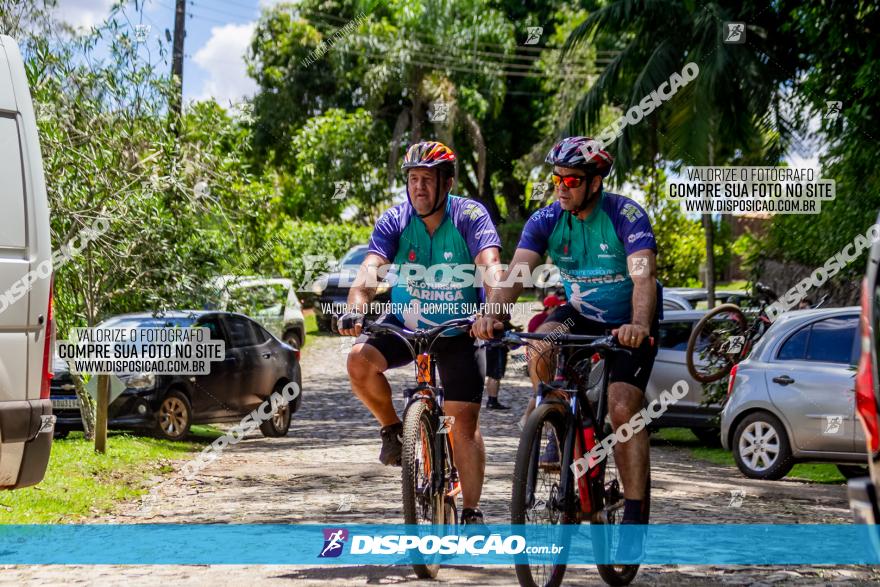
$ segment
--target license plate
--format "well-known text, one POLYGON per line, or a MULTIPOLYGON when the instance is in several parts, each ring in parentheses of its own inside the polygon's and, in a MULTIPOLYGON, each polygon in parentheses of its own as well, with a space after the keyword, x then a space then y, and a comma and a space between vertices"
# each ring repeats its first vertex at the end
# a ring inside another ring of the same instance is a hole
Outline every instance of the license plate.
POLYGON ((79 399, 53 399, 52 402, 53 409, 79 409, 79 399))

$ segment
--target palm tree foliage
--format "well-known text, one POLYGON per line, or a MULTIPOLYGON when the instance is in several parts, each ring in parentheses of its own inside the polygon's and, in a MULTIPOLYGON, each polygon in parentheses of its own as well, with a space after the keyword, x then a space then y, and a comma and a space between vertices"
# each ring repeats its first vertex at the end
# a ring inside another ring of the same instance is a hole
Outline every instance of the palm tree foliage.
POLYGON ((639 162, 636 157, 642 150, 634 146, 656 131, 661 137, 657 154, 645 149, 647 156, 662 155, 665 160, 695 165, 737 160, 778 163, 792 137, 793 128, 783 106, 785 91, 802 65, 795 38, 781 26, 788 17, 763 3, 726 1, 701 3, 683 0, 621 0, 609 3, 590 14, 569 36, 562 51, 564 55, 579 45, 589 43, 608 44, 621 51, 573 110, 568 129, 570 133, 598 131, 595 127, 602 105, 613 104, 625 112, 690 62, 696 62, 700 71, 697 78, 647 118, 648 124, 626 127, 614 147, 618 174, 624 174, 639 162), (724 43, 724 22, 745 22, 747 42, 740 44, 724 43))
MULTIPOLYGON (((699 68, 698 76, 669 100, 659 106, 638 125, 625 127, 617 140, 609 148, 616 157, 616 177, 623 178, 638 165, 659 166, 659 159, 671 162, 673 167, 730 163, 749 164, 778 164, 792 140, 794 129, 785 108, 785 95, 803 64, 795 36, 782 25, 789 17, 786 7, 753 2, 726 1, 699 3, 688 0, 620 0, 610 2, 591 13, 570 35, 563 48, 563 57, 583 43, 609 44, 620 52, 576 105, 567 127, 570 134, 598 134, 597 124, 601 107, 614 104, 624 113, 693 61, 699 68), (745 43, 725 43, 726 22, 745 22, 745 43)), ((712 302, 714 286, 713 223, 705 214, 707 269, 706 280, 712 302)))

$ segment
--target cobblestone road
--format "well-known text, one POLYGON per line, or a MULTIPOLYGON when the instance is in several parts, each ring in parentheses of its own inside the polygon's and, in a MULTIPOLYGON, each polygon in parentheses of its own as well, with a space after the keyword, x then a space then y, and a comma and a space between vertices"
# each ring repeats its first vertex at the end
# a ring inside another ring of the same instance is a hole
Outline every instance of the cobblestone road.
MULTIPOLYGON (((175 481, 157 485, 149 512, 139 502, 123 503, 113 515, 95 519, 95 523, 402 523, 399 469, 381 467, 377 460, 379 440, 376 426, 366 410, 352 397, 344 370, 343 348, 338 337, 312 336, 303 352, 304 402, 286 439, 264 439, 255 434, 229 449, 193 481, 175 481)), ((734 469, 691 459, 687 447, 655 442, 652 448, 652 523, 850 523, 845 486, 815 485, 793 481, 759 482, 746 479, 734 469), (740 506, 732 498, 732 492, 745 493, 740 506)), ((165 582, 175 585, 239 585, 259 583, 321 586, 412 583, 417 580, 407 567, 335 567, 319 569, 296 566, 64 566, 16 567, 0 572, 0 584, 52 584, 153 585, 165 582)), ((880 573, 868 567, 759 567, 643 566, 634 585, 877 584, 880 573)), ((510 368, 502 387, 502 400, 515 408, 509 412, 483 412, 482 421, 488 460, 482 506, 489 523, 507 520, 513 462, 518 430, 515 423, 527 403, 528 388, 521 375, 510 368)), ((438 581, 453 585, 516 585, 512 567, 447 567, 442 569, 438 581)), ((594 567, 577 567, 566 574, 566 585, 602 585, 594 567)), ((410 381, 411 369, 395 369, 389 376, 395 389, 410 381)), ((272 535, 266 535, 266 546, 271 549, 272 535)))

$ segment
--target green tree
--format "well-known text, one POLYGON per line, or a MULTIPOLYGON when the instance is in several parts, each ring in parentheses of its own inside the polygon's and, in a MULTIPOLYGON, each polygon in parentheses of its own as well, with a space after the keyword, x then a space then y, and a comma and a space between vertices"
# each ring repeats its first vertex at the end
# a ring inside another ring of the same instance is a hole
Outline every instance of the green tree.
MULTIPOLYGON (((880 203, 880 172, 877 165, 877 138, 880 134, 880 123, 876 111, 880 93, 876 80, 880 73, 880 42, 876 33, 880 28, 880 7, 876 2, 856 1, 847 3, 823 2, 806 5, 796 2, 782 3, 791 6, 791 17, 785 25, 801 39, 799 43, 808 53, 809 65, 795 80, 793 91, 800 120, 805 125, 810 118, 819 119, 821 127, 814 135, 804 134, 805 142, 822 148, 823 176, 836 180, 836 200, 822 204, 820 215, 784 215, 774 218, 768 239, 753 248, 763 256, 813 266, 838 252, 859 233, 864 233, 876 219, 880 203), (840 116, 828 116, 828 101, 840 101, 840 116)), ((864 259, 852 262, 838 279, 852 284, 864 269, 864 259)))
MULTIPOLYGON (((498 116, 505 90, 501 59, 514 48, 513 28, 502 13, 476 0, 449 0, 429 3, 401 0, 378 4, 367 18, 356 19, 360 9, 351 2, 307 0, 295 6, 279 6, 263 14, 252 48, 251 72, 262 88, 255 100, 258 134, 273 129, 269 141, 281 169, 292 177, 300 173, 292 166, 301 160, 277 155, 288 150, 294 137, 306 124, 308 119, 338 108, 351 114, 362 108, 375 118, 381 136, 390 136, 391 148, 383 152, 387 186, 400 186, 399 164, 405 144, 433 137, 450 145, 459 155, 458 183, 465 193, 484 202, 497 219, 498 215, 487 165, 490 157, 483 127, 485 121, 498 116), (333 45, 314 63, 304 62, 310 54, 333 38, 333 45), (441 101, 449 107, 445 117, 434 115, 434 104, 441 101), (336 38, 336 32, 350 22, 358 26, 349 34, 336 38), (488 43, 494 46, 491 56, 479 48, 488 43)), ((355 142, 367 136, 352 136, 348 149, 371 152, 371 144, 355 142)), ((370 184, 358 175, 349 179, 352 183, 370 184)), ((313 128, 326 129, 320 123, 313 128)))
POLYGON ((377 218, 382 206, 390 200, 380 162, 386 158, 387 129, 375 123, 374 119, 362 108, 350 113, 337 109, 332 109, 310 119, 293 136, 287 167, 290 171, 282 181, 283 193, 282 208, 289 216, 301 219, 330 221, 339 217, 341 212, 352 205, 357 209, 356 217, 371 222, 377 218))
MULTIPOLYGON (((260 212, 267 217, 265 189, 248 172, 245 135, 216 105, 197 105, 187 112, 179 139, 167 126, 167 104, 174 91, 171 81, 157 68, 165 49, 161 46, 147 47, 133 29, 136 16, 117 5, 106 23, 82 36, 47 36, 39 29, 21 29, 29 81, 36 108, 51 214, 52 244, 56 250, 96 224, 106 227, 83 251, 58 268, 54 276, 57 324, 62 338, 72 326, 91 326, 111 314, 191 306, 197 284, 204 282, 251 242, 259 240, 253 233, 261 230, 260 212), (102 58, 98 58, 98 42, 103 39, 102 58)), ((93 411, 79 381, 78 387, 87 427, 93 411)))
MULTIPOLYGON (((697 5, 685 0, 666 2, 638 2, 619 0, 601 6, 573 31, 566 44, 566 51, 595 39, 610 43, 620 52, 578 104, 570 122, 570 131, 596 134, 601 106, 614 103, 624 113, 690 62, 698 64, 699 76, 637 126, 627 126, 611 147, 616 157, 617 175, 624 176, 638 164, 658 165, 660 157, 680 165, 714 165, 731 162, 748 152, 750 161, 777 164, 791 139, 792 126, 784 109, 784 86, 804 62, 795 33, 784 26, 792 10, 785 5, 725 0, 697 5), (748 44, 724 44, 724 22, 745 22, 748 44)), ((712 303, 714 296, 714 224, 707 213, 702 220, 705 233, 707 267, 706 282, 712 303)))

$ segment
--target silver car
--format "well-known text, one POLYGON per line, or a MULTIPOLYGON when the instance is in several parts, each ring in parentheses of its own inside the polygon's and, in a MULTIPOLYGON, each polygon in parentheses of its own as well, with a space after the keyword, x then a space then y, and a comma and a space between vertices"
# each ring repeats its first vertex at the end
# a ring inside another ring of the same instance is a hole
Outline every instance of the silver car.
MULTIPOLYGON (((664 311, 686 310, 696 309, 701 303, 705 305, 708 298, 708 294, 706 289, 696 288, 689 288, 669 287, 663 289, 663 307, 664 311)), ((723 303, 735 303, 739 304, 748 297, 748 293, 740 290, 715 291, 716 304, 723 303)))
POLYGON ((282 341, 299 349, 303 348, 306 338, 304 319, 301 304, 297 296, 293 280, 285 278, 233 277, 225 276, 217 280, 217 287, 222 293, 218 309, 222 311, 233 311, 248 315, 282 341))
POLYGON ((672 311, 666 310, 663 318, 660 322, 658 351, 646 391, 646 402, 658 399, 661 391, 670 390, 676 382, 683 380, 688 384, 688 394, 680 400, 668 406, 667 411, 656 421, 652 423, 651 428, 688 427, 705 444, 718 444, 718 427, 717 416, 721 408, 718 404, 704 405, 704 390, 702 385, 691 377, 686 364, 686 349, 693 326, 704 316, 707 310, 672 311))
POLYGON ((748 358, 736 366, 730 377, 729 397, 721 416, 721 437, 724 448, 732 451, 738 467, 746 477, 761 479, 779 479, 785 476, 796 462, 811 461, 836 462, 845 476, 854 475, 854 468, 846 463, 864 464, 866 460, 864 432, 856 420, 854 386, 855 366, 858 356, 858 307, 792 311, 779 317, 756 345, 748 358))

